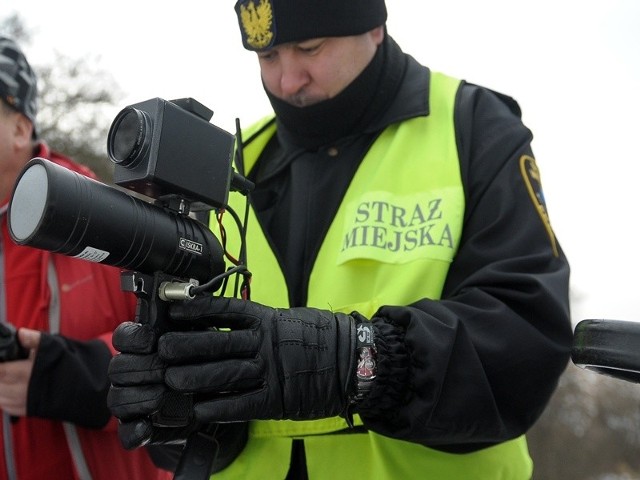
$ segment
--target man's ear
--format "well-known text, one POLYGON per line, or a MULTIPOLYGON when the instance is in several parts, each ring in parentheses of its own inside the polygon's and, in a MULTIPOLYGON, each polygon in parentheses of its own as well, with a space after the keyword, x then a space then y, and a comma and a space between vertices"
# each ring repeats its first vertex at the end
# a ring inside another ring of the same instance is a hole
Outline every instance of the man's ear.
POLYGON ((376 45, 380 45, 383 41, 386 33, 386 29, 385 25, 384 25, 376 27, 369 32, 372 36, 376 45))
POLYGON ((14 131, 15 135, 15 140, 19 148, 23 148, 31 144, 34 127, 31 121, 22 113, 18 113, 15 117, 14 131))

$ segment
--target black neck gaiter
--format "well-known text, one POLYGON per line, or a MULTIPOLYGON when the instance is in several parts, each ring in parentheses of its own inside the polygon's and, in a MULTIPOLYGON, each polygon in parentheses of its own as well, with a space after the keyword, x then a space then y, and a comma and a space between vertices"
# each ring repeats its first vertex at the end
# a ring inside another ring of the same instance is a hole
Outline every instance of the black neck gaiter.
POLYGON ((283 136, 287 142, 306 149, 315 149, 334 142, 353 133, 361 131, 389 105, 397 91, 405 71, 406 57, 394 41, 387 35, 369 64, 357 78, 335 97, 307 107, 297 107, 275 97, 265 88, 266 93, 277 116, 279 134, 283 136))

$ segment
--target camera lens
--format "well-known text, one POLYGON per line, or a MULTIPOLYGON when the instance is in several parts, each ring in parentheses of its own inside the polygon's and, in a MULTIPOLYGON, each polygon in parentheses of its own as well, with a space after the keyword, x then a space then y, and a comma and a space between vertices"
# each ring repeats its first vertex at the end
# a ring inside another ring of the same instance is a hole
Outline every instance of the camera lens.
POLYGON ((146 154, 151 140, 152 127, 150 118, 146 113, 132 107, 127 107, 118 114, 112 124, 108 136, 108 155, 114 163, 124 166, 133 166, 139 162, 146 154))
POLYGON ((11 199, 11 203, 16 203, 24 206, 19 215, 15 214, 13 209, 9 209, 9 217, 10 231, 16 241, 24 241, 30 239, 41 225, 47 209, 48 198, 49 194, 48 183, 48 173, 42 164, 32 162, 33 166, 24 170, 15 186, 11 199))

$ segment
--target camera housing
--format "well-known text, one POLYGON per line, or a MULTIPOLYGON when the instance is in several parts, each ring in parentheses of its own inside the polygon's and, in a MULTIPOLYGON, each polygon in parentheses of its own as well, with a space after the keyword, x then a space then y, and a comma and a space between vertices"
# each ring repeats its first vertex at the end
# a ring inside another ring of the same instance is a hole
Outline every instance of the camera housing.
MULTIPOLYGON (((188 301, 198 295, 210 295, 225 284, 230 275, 240 273, 247 279, 251 275, 243 264, 226 271, 224 247, 206 224, 191 216, 189 212, 226 208, 230 188, 245 194, 254 186, 251 182, 234 172, 232 166, 236 137, 208 122, 214 112, 191 98, 168 101, 156 98, 124 107, 113 121, 107 139, 108 155, 115 164, 114 184, 156 200, 149 203, 43 158, 32 158, 23 169, 14 187, 8 209, 8 225, 11 238, 19 244, 126 269, 121 278, 123 290, 135 293, 137 300, 136 321, 148 325, 158 334, 185 327, 172 321, 168 316, 169 301, 188 301)), ((154 425, 169 427, 189 425, 193 410, 191 393, 172 392, 150 417, 154 425)), ((188 438, 179 467, 193 465, 193 455, 201 460, 214 452, 214 446, 196 431, 188 438)), ((15 334, 8 329, 0 332, 0 353, 6 359, 21 354, 15 350, 15 334)))
POLYGON ((193 279, 207 283, 225 270, 224 252, 219 241, 207 226, 189 215, 190 211, 225 208, 231 184, 240 177, 231 168, 236 137, 208 122, 213 112, 191 98, 171 101, 156 98, 125 107, 115 118, 109 131, 107 147, 110 157, 115 163, 114 180, 116 184, 156 201, 149 202, 81 175, 42 158, 34 158, 23 168, 14 187, 8 211, 8 221, 11 237, 16 243, 153 275, 159 272, 186 280, 193 279))
POLYGON ((226 206, 233 172, 232 165, 235 141, 235 136, 209 122, 213 114, 211 110, 192 98, 186 98, 168 101, 158 97, 124 107, 115 118, 108 133, 107 146, 108 155, 116 165, 114 172, 114 183, 128 189, 155 199, 163 200, 169 197, 179 197, 187 203, 191 211, 209 210, 226 206))

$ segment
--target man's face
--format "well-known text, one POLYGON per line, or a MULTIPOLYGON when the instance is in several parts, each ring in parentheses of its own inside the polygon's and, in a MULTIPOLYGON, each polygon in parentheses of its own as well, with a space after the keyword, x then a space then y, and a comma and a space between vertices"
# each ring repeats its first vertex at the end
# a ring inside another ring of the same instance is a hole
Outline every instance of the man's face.
POLYGON ((10 193, 17 177, 26 162, 28 153, 30 146, 30 122, 25 116, 3 104, 0 104, 0 204, 4 201, 10 193))
POLYGON ((370 62, 384 36, 384 27, 379 27, 364 34, 356 36, 319 38, 279 45, 258 54, 263 82, 270 93, 278 98, 298 107, 309 106, 336 96, 356 78, 370 62))

